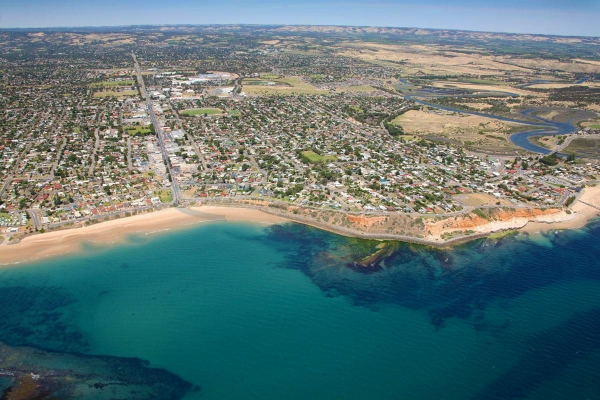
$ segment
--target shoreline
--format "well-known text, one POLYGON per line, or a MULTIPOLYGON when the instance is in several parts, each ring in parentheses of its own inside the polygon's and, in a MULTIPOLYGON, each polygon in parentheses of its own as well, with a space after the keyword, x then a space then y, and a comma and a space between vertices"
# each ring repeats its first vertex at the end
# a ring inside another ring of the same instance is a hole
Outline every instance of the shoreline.
POLYGON ((575 229, 582 228, 592 219, 600 215, 600 186, 585 188, 568 213, 563 210, 554 214, 539 216, 535 218, 516 218, 506 221, 494 221, 477 226, 472 235, 463 235, 449 239, 441 239, 441 235, 431 235, 423 237, 414 237, 392 234, 369 233, 314 221, 292 215, 284 215, 241 205, 204 205, 187 208, 169 208, 82 227, 49 232, 26 237, 17 243, 0 245, 0 266, 16 265, 80 252, 84 243, 108 245, 126 242, 129 234, 150 234, 192 227, 204 222, 217 221, 230 221, 260 223, 269 225, 290 222, 299 223, 344 236, 375 240, 388 240, 408 242, 438 248, 446 248, 489 236, 493 233, 518 232, 536 234, 554 230, 575 229))
POLYGON ((518 230, 528 233, 541 233, 553 230, 558 230, 577 229, 582 228, 587 225, 590 220, 600 216, 600 186, 583 188, 583 192, 569 209, 572 214, 566 214, 563 210, 562 213, 569 216, 561 221, 551 221, 545 222, 543 221, 531 222, 518 230))
POLYGON ((184 229, 196 226, 202 223, 214 221, 230 221, 272 224, 285 222, 284 219, 256 210, 242 208, 228 209, 205 206, 200 208, 169 208, 123 218, 116 219, 87 226, 47 232, 26 237, 17 243, 0 246, 0 266, 6 266, 23 264, 68 254, 75 254, 81 250, 83 244, 88 243, 100 245, 108 245, 126 243, 128 236, 132 234, 151 234, 184 229))

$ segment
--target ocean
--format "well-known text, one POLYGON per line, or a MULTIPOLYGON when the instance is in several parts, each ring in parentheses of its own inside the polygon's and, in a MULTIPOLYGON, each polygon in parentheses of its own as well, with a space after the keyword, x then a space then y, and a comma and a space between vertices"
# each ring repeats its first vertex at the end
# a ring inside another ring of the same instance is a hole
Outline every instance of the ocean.
POLYGON ((248 223, 211 222, 185 230, 129 237, 125 244, 108 247, 86 244, 80 254, 0 269, 0 390, 12 383, 1 371, 36 371, 48 377, 47 389, 66 399, 145 399, 434 399, 600 399, 600 221, 596 220, 583 229, 534 235, 517 234, 491 240, 477 240, 445 251, 404 243, 370 268, 361 267, 355 262, 377 251, 379 242, 348 238, 294 223, 268 226, 248 223))

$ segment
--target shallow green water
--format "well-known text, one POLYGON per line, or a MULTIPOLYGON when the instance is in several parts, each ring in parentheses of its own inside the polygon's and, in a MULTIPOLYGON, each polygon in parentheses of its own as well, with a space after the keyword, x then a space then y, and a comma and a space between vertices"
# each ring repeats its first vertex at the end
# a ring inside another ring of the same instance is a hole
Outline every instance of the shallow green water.
POLYGON ((596 373, 600 368, 600 265, 599 224, 594 224, 581 231, 553 234, 535 240, 520 235, 493 242, 480 241, 443 252, 405 244, 378 270, 367 274, 351 267, 355 241, 295 224, 266 228, 259 225, 214 222, 189 230, 158 235, 134 236, 127 244, 105 250, 88 246, 82 255, 0 271, 0 340, 12 346, 25 345, 56 351, 141 358, 202 388, 185 398, 228 399, 376 399, 563 398, 600 398, 596 373))

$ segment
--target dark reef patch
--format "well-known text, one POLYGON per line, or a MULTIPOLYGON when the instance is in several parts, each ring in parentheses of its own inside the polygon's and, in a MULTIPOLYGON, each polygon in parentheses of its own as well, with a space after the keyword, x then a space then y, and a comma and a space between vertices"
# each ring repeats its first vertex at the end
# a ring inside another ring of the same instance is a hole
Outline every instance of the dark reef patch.
POLYGON ((135 358, 127 358, 104 356, 96 356, 67 353, 51 352, 30 347, 11 347, 0 342, 0 369, 2 376, 0 382, 1 399, 56 399, 73 400, 77 399, 146 400, 173 400, 180 399, 191 390, 196 391, 201 389, 165 370, 148 367, 148 362, 135 358))
POLYGON ((523 235, 513 235, 493 240, 478 240, 452 248, 440 250, 412 244, 398 243, 392 252, 380 252, 381 242, 348 238, 299 224, 275 225, 267 229, 266 240, 286 253, 286 259, 280 267, 302 270, 327 296, 347 296, 354 304, 376 309, 379 304, 393 304, 428 312, 433 326, 437 329, 443 328, 448 318, 458 318, 471 321, 477 330, 492 329, 505 329, 509 321, 485 321, 485 308, 493 301, 518 297, 529 291, 561 282, 577 280, 600 280, 600 268, 589 268, 597 265, 600 258, 600 244, 589 246, 590 238, 600 236, 600 224, 596 221, 582 231, 550 233, 544 239, 552 245, 538 245, 531 239, 523 235), (357 264, 365 260, 375 260, 374 268, 365 269, 357 264))
POLYGON ((0 287, 0 340, 12 346, 20 346, 33 345, 37 347, 58 351, 85 352, 89 346, 76 324, 64 311, 76 301, 72 295, 57 287, 34 286, 30 287, 16 286, 0 287))
MULTIPOLYGON (((178 399, 193 388, 190 383, 167 371, 148 367, 149 363, 140 359, 85 355, 90 347, 78 324, 78 316, 73 314, 77 308, 73 306, 76 300, 70 293, 58 287, 46 286, 0 286, 0 382, 0 399, 159 399, 178 399)), ((104 296, 109 291, 99 291, 98 296, 104 296)))

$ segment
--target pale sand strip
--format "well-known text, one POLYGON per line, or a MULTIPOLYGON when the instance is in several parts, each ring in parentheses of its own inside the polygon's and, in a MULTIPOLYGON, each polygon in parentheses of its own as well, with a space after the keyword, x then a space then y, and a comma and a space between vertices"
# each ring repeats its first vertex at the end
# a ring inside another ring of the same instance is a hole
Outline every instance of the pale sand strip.
MULTIPOLYGON (((530 218, 518 217, 502 221, 493 221, 486 224, 471 228, 478 234, 484 234, 486 235, 501 231, 518 231, 531 234, 547 232, 552 230, 577 229, 584 227, 590 220, 600 215, 600 210, 585 204, 580 201, 600 207, 600 186, 592 186, 584 189, 573 206, 570 209, 570 213, 563 211, 557 213, 530 218)), ((439 234, 434 240, 440 241, 439 234)))
POLYGON ((290 221, 282 217, 260 211, 261 210, 239 207, 232 207, 212 206, 206 205, 199 207, 192 207, 191 210, 197 212, 208 214, 215 216, 222 216, 228 221, 235 221, 258 222, 268 224, 274 224, 286 222, 290 221))
POLYGON ((519 230, 529 233, 545 232, 551 230, 576 229, 584 227, 589 221, 595 217, 600 216, 600 210, 597 209, 581 202, 582 201, 600 208, 600 186, 583 188, 583 193, 579 196, 579 200, 570 209, 572 214, 561 213, 565 217, 563 221, 535 222, 530 222, 519 230))
POLYGON ((154 212, 118 219, 89 226, 51 232, 30 236, 15 244, 0 246, 0 264, 16 264, 75 252, 81 249, 82 243, 107 244, 124 242, 128 234, 139 233, 151 233, 174 229, 188 227, 203 222, 217 220, 259 222, 269 224, 284 222, 282 218, 251 209, 243 208, 217 207, 201 207, 184 209, 170 208, 154 212))
MULTIPOLYGON (((17 244, 0 246, 0 265, 11 265, 75 252, 81 249, 81 243, 107 244, 123 242, 129 234, 159 232, 172 229, 188 227, 202 222, 218 220, 255 222, 269 224, 288 222, 285 218, 266 213, 256 209, 212 206, 203 206, 190 208, 170 208, 159 211, 114 220, 85 227, 51 232, 27 237, 17 244)), ((571 215, 564 212, 549 216, 546 222, 511 221, 491 223, 481 227, 486 234, 505 229, 516 229, 530 233, 559 229, 576 229, 585 226, 588 221, 600 214, 600 210, 577 201, 571 209, 571 215)), ((600 186, 585 188, 579 199, 587 203, 600 207, 600 186)), ((335 230, 315 224, 319 229, 335 230)), ((440 245, 437 241, 431 239, 431 245, 440 245)))

